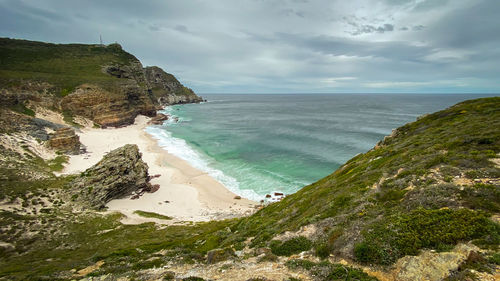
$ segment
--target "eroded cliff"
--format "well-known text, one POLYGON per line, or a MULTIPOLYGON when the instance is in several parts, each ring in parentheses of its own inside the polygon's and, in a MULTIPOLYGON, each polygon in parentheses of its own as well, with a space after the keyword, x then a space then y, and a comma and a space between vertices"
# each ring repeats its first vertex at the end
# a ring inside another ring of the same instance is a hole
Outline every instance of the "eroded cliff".
POLYGON ((42 107, 61 112, 68 118, 83 117, 90 119, 99 127, 130 125, 137 115, 155 116, 156 110, 166 105, 199 102, 203 100, 190 89, 185 87, 172 75, 165 72, 159 67, 144 67, 137 58, 123 50, 119 44, 102 45, 64 44, 51 44, 39 42, 0 38, 0 88, 2 92, 2 106, 12 109, 25 109, 32 110, 36 107, 42 107))

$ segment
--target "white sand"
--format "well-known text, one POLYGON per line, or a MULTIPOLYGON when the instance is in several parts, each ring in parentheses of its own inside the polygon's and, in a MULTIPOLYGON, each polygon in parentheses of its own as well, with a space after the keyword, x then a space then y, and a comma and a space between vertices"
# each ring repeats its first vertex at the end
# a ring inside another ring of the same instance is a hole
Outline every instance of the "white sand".
POLYGON ((236 195, 228 190, 220 183, 205 173, 192 167, 185 161, 170 154, 166 150, 159 147, 154 139, 144 131, 149 119, 143 116, 138 116, 134 124, 123 128, 102 129, 86 128, 79 132, 80 140, 86 147, 87 153, 79 155, 71 156, 69 162, 63 171, 64 175, 81 172, 95 164, 108 152, 126 144, 137 144, 144 160, 149 165, 149 175, 162 175, 158 178, 151 179, 151 184, 160 184, 160 189, 154 193, 146 193, 138 199, 134 200, 128 198, 113 200, 107 204, 108 211, 119 211, 125 215, 124 223, 139 223, 150 221, 168 224, 183 221, 206 221, 245 215, 252 213, 257 203, 246 199, 233 199, 236 195), (172 217, 172 220, 148 219, 132 213, 136 210, 152 212, 172 217))

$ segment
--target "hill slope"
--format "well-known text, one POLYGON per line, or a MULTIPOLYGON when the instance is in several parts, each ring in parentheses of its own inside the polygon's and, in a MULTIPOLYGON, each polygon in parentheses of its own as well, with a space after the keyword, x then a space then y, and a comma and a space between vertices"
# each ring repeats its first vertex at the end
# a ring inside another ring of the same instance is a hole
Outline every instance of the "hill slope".
POLYGON ((272 237, 285 231, 296 231, 302 226, 314 224, 316 230, 312 237, 319 241, 324 251, 367 263, 388 264, 405 255, 415 255, 421 248, 448 249, 460 241, 466 241, 482 237, 481 244, 499 246, 498 226, 487 219, 500 212, 500 169, 499 165, 500 135, 500 97, 462 102, 450 108, 421 118, 417 121, 400 127, 370 151, 356 156, 332 174, 286 198, 281 202, 269 206, 252 216, 241 221, 236 227, 243 236, 255 236, 254 244, 264 244, 272 237))
MULTIPOLYGON (((500 232, 498 222, 500 207, 499 155, 500 149, 500 97, 467 101, 400 127, 369 151, 353 158, 335 172, 279 202, 268 205, 250 217, 190 225, 159 227, 152 223, 137 225, 122 225, 119 214, 101 213, 81 206, 75 199, 71 184, 76 176, 58 177, 53 173, 61 163, 62 159, 44 160, 32 150, 38 143, 27 145, 25 136, 21 145, 12 146, 13 132, 22 132, 37 138, 44 135, 44 128, 54 125, 30 116, 29 105, 54 100, 63 105, 66 97, 105 91, 106 86, 97 80, 90 86, 78 86, 68 95, 62 98, 54 88, 34 93, 38 98, 29 97, 15 109, 21 113, 10 110, 15 103, 4 104, 1 111, 0 163, 0 279, 73 279, 110 274, 109 278, 168 278, 173 270, 178 277, 193 274, 214 279, 225 274, 234 280, 255 277, 247 268, 268 274, 274 278, 301 278, 305 280, 374 280, 374 276, 393 276, 393 280, 410 280, 417 278, 400 267, 401 261, 415 255, 435 255, 439 268, 420 267, 412 272, 417 274, 426 270, 440 271, 435 276, 452 276, 453 280, 461 280, 498 269, 500 232), (452 255, 464 248, 469 249, 452 263, 442 261, 438 253, 426 251, 432 249, 452 255), (331 264, 344 258, 343 264, 331 264), (16 125, 11 124, 13 119, 20 120, 16 125), (393 274, 393 266, 401 271, 393 274), (303 251, 307 252, 300 257, 295 255, 303 251)), ((153 95, 159 98, 174 88, 175 80, 155 69, 144 70, 153 95)), ((134 78, 122 78, 131 74, 122 67, 107 69, 103 77, 114 83, 138 83, 134 78)), ((19 81, 19 85, 11 85, 1 94, 38 85, 9 77, 6 81, 19 81)), ((42 84, 61 85, 56 82, 42 79, 42 84)), ((29 94, 34 91, 22 90, 29 94)))
POLYGON ((1 105, 10 107, 24 113, 26 106, 33 108, 42 107, 63 112, 68 119, 76 115, 87 118, 102 126, 118 126, 131 124, 138 113, 153 116, 160 105, 202 101, 193 91, 180 84, 174 76, 165 72, 157 67, 144 68, 137 58, 123 50, 119 44, 101 45, 69 44, 57 44, 0 38, 0 88, 3 92, 0 97, 1 105))

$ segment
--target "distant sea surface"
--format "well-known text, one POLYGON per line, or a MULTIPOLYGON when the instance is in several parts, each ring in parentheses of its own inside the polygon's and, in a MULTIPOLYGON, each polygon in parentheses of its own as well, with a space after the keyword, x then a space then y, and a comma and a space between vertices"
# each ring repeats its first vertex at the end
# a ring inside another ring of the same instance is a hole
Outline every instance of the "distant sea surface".
POLYGON ((263 199, 266 194, 277 192, 289 194, 330 174, 355 155, 367 151, 394 129, 414 120, 420 115, 444 109, 460 101, 482 97, 486 95, 446 94, 441 95, 419 94, 336 94, 244 95, 212 94, 203 96, 208 102, 167 107, 164 112, 178 118, 178 123, 172 118, 161 126, 152 126, 145 129, 169 152, 187 161, 193 166, 208 173, 234 192, 244 197, 255 200, 263 199))

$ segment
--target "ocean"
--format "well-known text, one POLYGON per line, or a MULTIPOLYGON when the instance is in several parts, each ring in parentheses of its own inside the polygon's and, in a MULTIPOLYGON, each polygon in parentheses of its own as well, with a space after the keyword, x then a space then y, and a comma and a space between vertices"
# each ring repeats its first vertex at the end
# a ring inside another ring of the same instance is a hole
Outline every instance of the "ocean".
POLYGON ((330 174, 355 155, 367 151, 394 129, 409 122, 415 121, 418 116, 444 109, 460 101, 481 97, 480 95, 462 94, 444 94, 440 95, 418 94, 277 94, 270 95, 256 94, 238 95, 234 94, 213 94, 202 96, 209 101, 204 103, 169 106, 162 112, 173 116, 161 126, 151 126, 145 129, 158 140, 159 145, 174 155, 187 161, 194 167, 206 172, 237 194, 253 200, 262 200, 268 194, 278 192, 289 194, 330 174))

